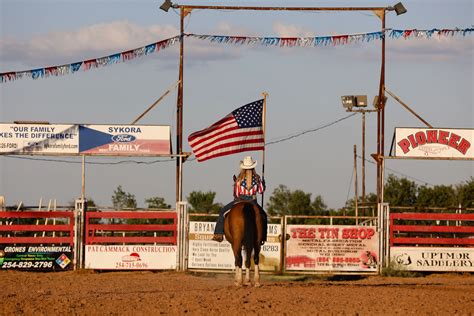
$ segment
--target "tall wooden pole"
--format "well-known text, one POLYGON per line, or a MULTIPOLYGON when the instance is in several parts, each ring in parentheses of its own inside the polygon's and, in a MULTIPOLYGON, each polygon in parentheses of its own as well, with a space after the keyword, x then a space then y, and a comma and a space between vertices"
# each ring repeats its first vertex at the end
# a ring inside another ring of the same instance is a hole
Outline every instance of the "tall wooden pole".
MULTIPOLYGON (((263 136, 264 148, 262 152, 262 179, 264 179, 265 165, 265 150, 266 130, 266 102, 268 95, 267 91, 262 93, 263 97, 263 102, 262 121, 262 126, 263 136)), ((264 191, 262 194, 262 199, 261 203, 262 209, 264 206, 264 191)))
POLYGON ((383 34, 382 39, 382 52, 381 69, 379 90, 378 101, 377 124, 377 202, 380 203, 382 199, 382 188, 383 184, 382 173, 382 164, 381 159, 384 155, 384 131, 385 123, 384 125, 385 115, 385 101, 384 103, 385 95, 384 97, 385 91, 385 21, 386 9, 384 8, 380 17, 382 24, 382 30, 383 34))
POLYGON ((177 132, 176 147, 176 151, 178 155, 176 158, 176 202, 182 201, 182 190, 180 189, 182 186, 182 172, 181 159, 183 139, 182 135, 183 133, 183 67, 184 43, 184 22, 185 12, 184 7, 180 7, 180 47, 179 80, 177 100, 177 132))

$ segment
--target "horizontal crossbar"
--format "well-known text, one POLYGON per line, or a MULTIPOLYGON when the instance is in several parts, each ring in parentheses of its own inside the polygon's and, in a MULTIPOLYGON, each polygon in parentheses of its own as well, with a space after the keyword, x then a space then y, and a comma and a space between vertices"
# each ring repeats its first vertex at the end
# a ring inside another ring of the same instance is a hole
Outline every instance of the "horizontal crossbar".
POLYGON ((390 216, 391 219, 400 219, 423 220, 446 220, 469 221, 474 220, 474 214, 464 214, 444 213, 391 213, 390 216))
POLYGON ((474 238, 423 238, 417 237, 415 238, 403 237, 396 238, 391 239, 391 245, 410 244, 421 244, 425 245, 429 244, 434 245, 474 245, 474 238))
POLYGON ((73 231, 73 226, 67 225, 0 225, 0 231, 54 231, 73 231))
POLYGON ((88 236, 86 239, 86 244, 109 243, 152 243, 167 244, 171 244, 176 245, 177 241, 176 236, 164 237, 121 237, 117 236, 112 237, 92 236, 88 236))
POLYGON ((474 226, 436 226, 414 225, 393 225, 391 227, 392 231, 405 232, 424 232, 429 233, 431 232, 436 233, 440 232, 445 233, 474 233, 474 226))
POLYGON ((73 236, 68 236, 70 237, 0 237, 0 244, 62 244, 68 244, 73 245, 73 236))

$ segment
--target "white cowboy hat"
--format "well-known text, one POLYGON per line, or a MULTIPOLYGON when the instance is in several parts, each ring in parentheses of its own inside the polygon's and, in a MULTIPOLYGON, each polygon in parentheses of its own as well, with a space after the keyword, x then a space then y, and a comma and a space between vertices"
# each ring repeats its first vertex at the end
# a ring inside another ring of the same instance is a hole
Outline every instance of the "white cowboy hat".
POLYGON ((246 156, 240 163, 240 168, 243 169, 252 169, 256 167, 257 163, 257 161, 254 161, 251 156, 246 156))

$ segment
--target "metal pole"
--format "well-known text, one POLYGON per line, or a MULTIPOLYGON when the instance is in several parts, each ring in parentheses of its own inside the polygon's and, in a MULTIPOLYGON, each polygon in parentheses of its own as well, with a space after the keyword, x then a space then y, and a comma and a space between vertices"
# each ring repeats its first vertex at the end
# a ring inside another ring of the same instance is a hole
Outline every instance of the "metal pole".
POLYGON ((357 154, 356 145, 354 145, 354 180, 355 198, 355 211, 356 221, 356 225, 358 225, 358 190, 357 181, 358 183, 357 174, 357 154))
POLYGON ((388 7, 269 7, 239 6, 219 6, 197 5, 178 5, 174 5, 174 8, 186 9, 190 10, 199 9, 222 10, 239 10, 262 11, 369 11, 386 10, 388 7))
MULTIPOLYGON (((381 202, 381 193, 383 184, 381 178, 381 162, 380 157, 384 155, 384 117, 385 119, 384 110, 384 104, 385 70, 385 33, 382 37, 381 58, 381 71, 379 89, 378 101, 377 124, 377 190, 377 202, 381 202)), ((381 24, 382 31, 385 31, 385 20, 386 8, 382 8, 382 15, 380 16, 382 25, 381 24)))
MULTIPOLYGON (((183 65, 184 43, 184 15, 185 17, 184 7, 180 7, 180 53, 179 76, 179 80, 177 100, 177 129, 176 150, 178 155, 182 155, 182 145, 183 141, 182 139, 183 125, 182 127, 183 119, 183 65)), ((182 183, 182 169, 180 166, 180 157, 176 157, 176 201, 182 201, 182 193, 180 190, 182 183)))
POLYGON ((430 128, 433 128, 433 126, 426 121, 414 111, 399 98, 392 92, 388 91, 390 90, 385 89, 386 92, 391 96, 398 102, 406 109, 412 114, 425 124, 427 126, 430 128))
POLYGON ((365 112, 362 112, 362 161, 361 165, 362 177, 362 205, 365 205, 365 112))
MULTIPOLYGON (((266 128, 265 124, 266 114, 266 100, 268 96, 268 94, 267 92, 263 92, 262 94, 264 99, 263 98, 263 103, 262 122, 262 128, 263 134, 264 148, 262 154, 262 179, 264 179, 265 165, 265 142, 266 128)), ((262 209, 264 206, 264 192, 262 192, 262 196, 261 203, 262 209)))

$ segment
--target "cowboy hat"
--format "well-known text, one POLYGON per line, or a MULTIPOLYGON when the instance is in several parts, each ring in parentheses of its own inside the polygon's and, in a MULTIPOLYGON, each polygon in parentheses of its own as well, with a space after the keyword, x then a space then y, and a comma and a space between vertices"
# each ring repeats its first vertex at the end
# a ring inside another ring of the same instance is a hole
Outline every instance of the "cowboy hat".
POLYGON ((240 168, 243 169, 254 169, 256 167, 257 163, 257 161, 254 161, 251 156, 246 156, 240 163, 240 168))

